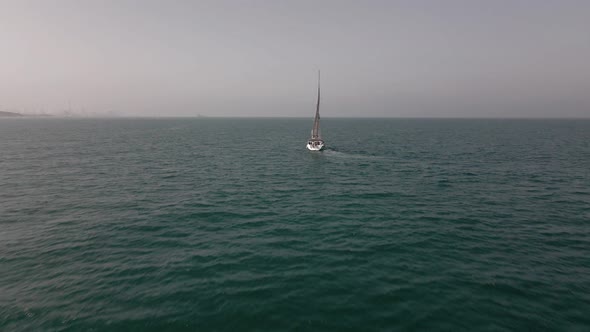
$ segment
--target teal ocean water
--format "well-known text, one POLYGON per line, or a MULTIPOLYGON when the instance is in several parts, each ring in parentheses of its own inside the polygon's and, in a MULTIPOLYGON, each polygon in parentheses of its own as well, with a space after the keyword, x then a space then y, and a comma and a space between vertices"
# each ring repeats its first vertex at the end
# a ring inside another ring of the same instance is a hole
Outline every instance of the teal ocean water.
POLYGON ((499 120, 321 119, 328 150, 316 154, 304 149, 312 123, 311 119, 4 119, 0 121, 0 331, 561 331, 590 331, 590 120, 499 120))

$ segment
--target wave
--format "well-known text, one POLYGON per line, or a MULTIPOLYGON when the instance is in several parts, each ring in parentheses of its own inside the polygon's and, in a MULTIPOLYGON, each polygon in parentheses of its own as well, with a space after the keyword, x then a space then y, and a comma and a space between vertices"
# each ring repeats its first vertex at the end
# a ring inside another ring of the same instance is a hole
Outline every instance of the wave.
POLYGON ((380 156, 364 154, 346 152, 337 150, 336 148, 328 148, 323 151, 324 155, 328 157, 347 159, 354 159, 377 160, 384 160, 388 159, 388 158, 384 156, 380 156))

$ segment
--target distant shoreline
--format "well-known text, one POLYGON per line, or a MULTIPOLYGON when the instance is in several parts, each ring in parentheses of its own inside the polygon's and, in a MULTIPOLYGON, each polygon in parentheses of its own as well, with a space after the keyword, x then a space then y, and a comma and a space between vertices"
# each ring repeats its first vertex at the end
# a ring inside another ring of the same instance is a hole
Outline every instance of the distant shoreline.
POLYGON ((23 117, 24 115, 20 113, 11 112, 1 111, 0 112, 0 117, 23 117))
POLYGON ((52 115, 46 114, 24 114, 16 112, 14 112, 0 111, 0 117, 10 117, 14 118, 15 117, 19 118, 26 117, 53 117, 52 115))
MULTIPOLYGON (((188 115, 184 116, 180 115, 158 116, 142 115, 125 115, 111 116, 105 115, 89 116, 67 115, 35 114, 25 114, 14 112, 0 111, 0 118, 42 118, 65 119, 198 119, 202 120, 209 119, 308 119, 308 117, 294 116, 208 116, 198 115, 194 116, 188 115)), ((341 116, 329 117, 326 118, 334 119, 369 120, 381 119, 386 120, 490 120, 494 121, 499 120, 590 120, 590 117, 365 117, 341 116)))

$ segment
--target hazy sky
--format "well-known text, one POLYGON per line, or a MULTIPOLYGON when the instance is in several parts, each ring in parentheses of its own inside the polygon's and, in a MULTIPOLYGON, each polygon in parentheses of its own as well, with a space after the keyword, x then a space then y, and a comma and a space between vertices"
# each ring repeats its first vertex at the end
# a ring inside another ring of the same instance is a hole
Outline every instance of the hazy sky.
POLYGON ((531 0, 333 1, 84 1, 50 1, 0 0, 0 110, 24 110, 57 113, 68 108, 68 102, 77 111, 156 116, 188 115, 231 116, 314 116, 317 68, 322 70, 322 114, 324 118, 341 116, 468 117, 590 117, 590 0, 531 0))

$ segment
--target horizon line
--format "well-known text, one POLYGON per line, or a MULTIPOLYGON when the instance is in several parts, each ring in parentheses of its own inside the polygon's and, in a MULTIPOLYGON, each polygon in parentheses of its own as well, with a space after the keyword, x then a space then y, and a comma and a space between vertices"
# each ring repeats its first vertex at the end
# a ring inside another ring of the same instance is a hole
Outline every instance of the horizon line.
MULTIPOLYGON (((21 114, 21 116, 13 116, 0 117, 0 119, 16 118, 21 119, 31 118, 58 119, 124 119, 144 118, 147 119, 171 119, 175 118, 206 119, 218 119, 223 118, 246 119, 251 118, 266 119, 309 119, 309 117, 297 116, 257 116, 253 115, 247 116, 225 115, 215 116, 199 115, 103 115, 88 116, 80 115, 57 115, 45 114, 41 115, 33 114, 21 114)), ((558 117, 554 116, 540 117, 486 117, 478 116, 474 117, 458 116, 344 116, 330 117, 323 116, 324 119, 415 119, 459 120, 461 119, 470 120, 590 120, 590 116, 558 117)))

